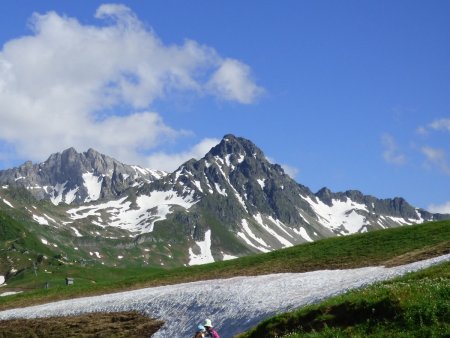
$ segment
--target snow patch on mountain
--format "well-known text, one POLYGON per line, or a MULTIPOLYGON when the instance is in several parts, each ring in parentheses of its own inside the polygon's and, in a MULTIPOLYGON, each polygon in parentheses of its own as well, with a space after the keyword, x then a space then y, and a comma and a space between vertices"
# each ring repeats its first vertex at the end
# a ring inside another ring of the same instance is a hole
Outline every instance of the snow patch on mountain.
POLYGON ((261 189, 264 189, 265 185, 265 180, 263 179, 257 179, 258 184, 261 186, 261 189))
POLYGON ((212 255, 211 248, 211 231, 210 229, 205 232, 205 239, 206 240, 202 241, 195 242, 197 246, 200 250, 200 254, 195 254, 193 248, 189 248, 189 261, 188 265, 192 266, 193 265, 197 265, 210 263, 214 262, 214 259, 212 255))
POLYGON ((70 227, 74 232, 76 237, 83 237, 83 235, 74 227, 70 227))
POLYGON ((218 183, 214 182, 216 190, 218 193, 224 196, 228 196, 227 191, 226 193, 226 189, 222 189, 218 183))
POLYGON ((293 230, 304 239, 309 242, 313 242, 313 240, 308 234, 304 227, 300 227, 300 230, 294 228, 293 230))
POLYGON ((333 199, 330 207, 319 199, 315 201, 309 196, 304 196, 300 196, 307 201, 319 218, 320 223, 331 230, 340 234, 352 234, 361 230, 366 223, 365 217, 356 211, 360 211, 369 212, 366 205, 357 203, 348 198, 344 201, 333 199))
POLYGON ((33 214, 32 216, 33 220, 34 220, 38 223, 42 225, 49 225, 48 220, 46 218, 33 214))
POLYGON ((7 205, 12 208, 14 208, 14 207, 10 202, 3 198, 2 197, 3 202, 7 205))
POLYGON ((279 234, 273 229, 263 221, 262 215, 259 213, 255 214, 257 215, 253 215, 253 217, 258 223, 263 228, 271 235, 275 238, 281 243, 283 247, 289 247, 293 246, 293 244, 279 234))
POLYGON ((64 183, 59 183, 55 185, 52 189, 50 200, 54 205, 57 205, 62 202, 63 198, 63 194, 67 181, 64 183))
POLYGON ((177 206, 188 209, 197 202, 193 197, 193 192, 185 197, 178 196, 176 191, 172 190, 168 191, 154 191, 149 195, 143 195, 136 197, 136 203, 137 207, 131 207, 132 201, 127 201, 127 197, 94 205, 83 206, 66 211, 72 220, 76 220, 86 218, 91 216, 99 217, 98 221, 103 223, 96 223, 103 227, 110 226, 117 227, 134 232, 145 233, 153 231, 153 226, 156 221, 164 220, 171 211, 173 206, 177 206), (105 222, 103 221, 102 214, 106 214, 107 218, 105 222))
POLYGON ((65 203, 67 204, 71 204, 75 199, 77 195, 76 195, 79 189, 79 187, 77 187, 73 189, 68 191, 65 196, 65 203))
MULTIPOLYGON (((244 231, 244 233, 240 233, 243 235, 237 235, 244 239, 244 236, 246 239, 248 235, 249 236, 251 240, 255 241, 261 245, 267 248, 269 248, 269 245, 261 238, 255 235, 250 228, 248 223, 246 219, 242 219, 241 224, 242 228, 244 231)), ((259 249, 260 248, 256 247, 254 248, 258 248, 259 249)))
POLYGON ((266 243, 263 239, 256 236, 250 228, 248 223, 247 220, 243 219, 242 218, 241 225, 244 232, 237 232, 237 236, 243 240, 248 245, 258 250, 258 251, 266 253, 271 251, 266 243), (258 246, 255 242, 261 245, 263 246, 258 246))
POLYGON ((85 202, 95 201, 99 199, 103 180, 103 177, 101 177, 97 176, 92 173, 88 172, 83 174, 82 177, 84 181, 84 186, 86 187, 88 195, 85 200, 85 202))

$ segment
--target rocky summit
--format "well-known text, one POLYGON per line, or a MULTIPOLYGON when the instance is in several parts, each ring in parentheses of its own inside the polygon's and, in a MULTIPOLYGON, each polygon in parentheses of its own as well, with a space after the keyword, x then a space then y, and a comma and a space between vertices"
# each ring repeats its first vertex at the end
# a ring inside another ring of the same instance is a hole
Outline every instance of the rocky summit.
MULTIPOLYGON (((114 266, 127 265, 155 265, 172 266, 200 264, 242 256, 252 253, 265 252, 333 236, 340 236, 386 228, 404 226, 433 220, 448 219, 450 215, 433 214, 409 205, 403 198, 383 199, 365 195, 358 191, 333 192, 326 188, 314 193, 307 187, 298 183, 286 174, 280 165, 271 163, 257 146, 247 139, 228 134, 200 160, 191 159, 170 173, 125 164, 91 149, 81 154, 72 148, 50 156, 45 162, 38 164, 26 163, 17 168, 0 171, 0 212, 26 229, 35 241, 34 251, 45 252, 51 251, 58 260, 98 263, 114 266)), ((6 275, 17 268, 17 263, 4 260, 0 265, 0 275, 6 275)))

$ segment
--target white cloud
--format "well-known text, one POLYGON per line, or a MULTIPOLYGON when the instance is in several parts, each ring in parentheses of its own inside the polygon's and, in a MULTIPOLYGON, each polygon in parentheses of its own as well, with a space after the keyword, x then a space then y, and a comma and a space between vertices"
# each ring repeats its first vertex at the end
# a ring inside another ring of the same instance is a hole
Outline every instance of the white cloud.
POLYGON ((173 92, 186 92, 201 95, 206 93, 213 94, 222 99, 246 103, 254 102, 259 87, 251 80, 249 67, 239 61, 222 57, 212 48, 188 39, 181 45, 169 45, 162 42, 154 32, 145 26, 129 8, 123 5, 107 4, 99 7, 95 15, 100 20, 100 26, 84 25, 75 19, 52 12, 44 14, 33 14, 30 24, 33 34, 8 41, 0 51, 0 141, 13 145, 20 156, 40 161, 51 153, 72 146, 78 149, 94 148, 125 161, 132 160, 139 162, 146 160, 140 154, 153 150, 162 142, 175 139, 186 134, 184 130, 176 130, 167 125, 158 113, 152 112, 150 108, 155 99, 168 99, 173 92), (222 90, 211 91, 211 83, 222 90))
POLYGON ((440 119, 437 119, 425 126, 421 126, 417 129, 418 133, 424 135, 428 135, 428 134, 430 130, 443 131, 450 131, 450 119, 448 118, 444 118, 440 119))
POLYGON ((241 103, 247 104, 253 102, 261 94, 264 90, 253 83, 249 76, 250 72, 250 68, 246 65, 236 60, 230 59, 226 59, 212 77, 208 84, 210 91, 225 99, 231 100, 235 100, 241 103))
POLYGON ((204 157, 209 150, 220 142, 220 139, 210 138, 206 138, 196 145, 189 150, 184 152, 172 154, 161 152, 156 153, 152 155, 147 158, 147 167, 166 171, 171 172, 177 168, 183 163, 193 158, 198 160, 204 157))
POLYGON ((383 134, 381 138, 382 143, 385 149, 384 149, 383 153, 383 157, 386 162, 397 165, 402 165, 406 163, 406 156, 399 151, 399 148, 395 140, 391 135, 387 134, 383 134))
POLYGON ((431 204, 428 208, 428 211, 433 213, 450 214, 450 201, 449 201, 442 204, 438 205, 431 204))
POLYGON ((299 169, 295 167, 285 164, 280 164, 281 168, 282 167, 286 174, 290 176, 291 178, 295 178, 299 172, 299 169))
POLYGON ((437 167, 442 171, 445 173, 450 175, 450 166, 447 162, 447 156, 445 150, 425 146, 421 148, 421 152, 424 154, 427 159, 428 163, 429 163, 437 167))
MULTIPOLYGON (((287 175, 288 175, 292 178, 295 178, 299 172, 299 169, 293 166, 286 164, 279 164, 287 175)), ((271 163, 273 164, 277 164, 276 160, 274 158, 267 156, 265 156, 266 160, 271 163)))
POLYGON ((430 123, 429 127, 435 130, 437 130, 450 131, 450 119, 446 118, 448 119, 442 118, 444 119, 439 119, 434 121, 431 123, 430 123))

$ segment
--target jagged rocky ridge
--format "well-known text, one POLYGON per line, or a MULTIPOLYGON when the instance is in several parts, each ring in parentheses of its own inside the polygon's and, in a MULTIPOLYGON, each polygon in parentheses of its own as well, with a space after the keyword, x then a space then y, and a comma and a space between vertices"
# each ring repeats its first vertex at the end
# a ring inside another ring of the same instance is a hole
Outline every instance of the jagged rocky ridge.
POLYGON ((52 154, 44 163, 34 164, 29 161, 17 168, 0 171, 0 181, 2 185, 25 186, 37 199, 49 199, 56 205, 60 203, 77 204, 103 199, 110 199, 118 196, 130 187, 149 182, 162 177, 167 173, 160 171, 145 169, 141 167, 126 165, 110 157, 91 149, 83 153, 79 153, 72 147, 60 153, 52 154))
MULTIPOLYGON (((333 193, 326 187, 315 193, 288 176, 279 165, 270 163, 259 148, 248 140, 227 134, 218 145, 214 147, 200 160, 189 160, 171 174, 125 165, 93 150, 80 154, 71 148, 60 154, 54 154, 43 164, 26 163, 20 167, 0 172, 0 184, 23 185, 37 197, 52 200, 54 204, 65 203, 73 206, 65 212, 72 228, 77 228, 77 224, 92 224, 99 234, 112 228, 124 229, 132 234, 138 244, 147 240, 178 244, 184 251, 186 264, 198 264, 240 256, 253 252, 265 252, 323 238, 448 218, 450 215, 433 214, 411 206, 402 198, 380 199, 352 190, 342 193, 333 193)), ((85 236, 86 232, 78 235, 85 236)))

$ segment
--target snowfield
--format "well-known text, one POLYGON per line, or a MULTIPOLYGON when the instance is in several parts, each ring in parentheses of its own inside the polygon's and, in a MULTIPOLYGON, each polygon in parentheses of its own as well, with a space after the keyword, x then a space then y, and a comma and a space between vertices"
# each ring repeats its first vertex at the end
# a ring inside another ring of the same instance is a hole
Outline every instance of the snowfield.
POLYGON ((277 313, 288 311, 353 289, 398 276, 430 266, 437 263, 450 260, 450 254, 393 268, 377 267, 369 267, 345 270, 326 270, 303 273, 288 273, 249 277, 238 277, 227 279, 204 281, 167 286, 156 287, 99 296, 82 298, 11 310, 0 312, 0 319, 46 317, 50 316, 73 315, 89 312, 109 312, 137 310, 151 317, 160 318, 168 323, 153 337, 187 337, 192 336, 197 325, 206 318, 211 318, 222 338, 227 338, 251 328, 262 320, 277 313))

